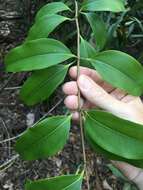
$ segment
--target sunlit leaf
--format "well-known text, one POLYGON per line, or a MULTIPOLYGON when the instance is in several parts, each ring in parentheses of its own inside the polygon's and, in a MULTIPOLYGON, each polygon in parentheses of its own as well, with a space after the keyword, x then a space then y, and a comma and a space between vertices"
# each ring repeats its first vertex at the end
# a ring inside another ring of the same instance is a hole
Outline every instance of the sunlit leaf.
POLYGON ((62 2, 51 2, 53 3, 49 3, 44 6, 40 9, 36 15, 36 21, 42 17, 47 15, 50 14, 55 14, 62 11, 70 10, 70 9, 67 5, 62 2))
POLYGON ((74 57, 74 56, 68 48, 62 43, 56 40, 52 39, 42 38, 44 39, 40 39, 27 42, 22 45, 11 50, 8 54, 5 59, 6 66, 6 70, 9 72, 13 72, 28 71, 37 70, 50 67, 67 60, 70 58, 74 57))
POLYGON ((55 15, 57 14, 53 15, 49 15, 41 17, 31 28, 28 34, 27 41, 31 40, 35 40, 36 39, 48 37, 48 36, 58 25, 67 20, 69 20, 69 18, 59 15, 55 15))
POLYGON ((86 17, 88 21, 89 22, 94 34, 96 45, 96 49, 99 50, 103 49, 107 40, 107 31, 106 26, 104 22, 97 14, 93 13, 84 13, 84 14, 86 17))
POLYGON ((124 3, 122 0, 109 0, 111 1, 107 0, 109 1, 105 0, 84 0, 83 5, 82 3, 82 7, 81 9, 85 11, 107 11, 116 12, 120 12, 125 10, 124 3))
POLYGON ((54 91, 63 81, 68 70, 69 65, 58 65, 56 66, 50 67, 50 68, 38 71, 35 71, 32 75, 25 83, 21 91, 20 96, 21 94, 21 99, 28 105, 33 105, 43 101, 44 100, 49 98, 49 97, 54 91))
POLYGON ((105 51, 95 55, 94 59, 93 60, 93 56, 91 61, 93 66, 100 74, 104 80, 111 84, 115 87, 117 87, 135 96, 138 96, 142 94, 143 90, 143 68, 139 62, 135 59, 129 55, 125 53, 118 51, 112 50, 108 50, 110 51, 105 51))
POLYGON ((120 156, 127 159, 135 159, 140 160, 138 159, 143 159, 143 148, 142 150, 143 144, 143 125, 137 124, 117 117, 109 113, 103 111, 93 110, 92 110, 87 112, 85 127, 86 132, 95 143, 105 150, 118 156, 120 156))
POLYGON ((15 148, 16 150, 24 160, 34 160, 47 157, 52 156, 59 152, 64 146, 69 136, 70 124, 71 116, 57 116, 53 117, 50 117, 40 122, 33 127, 28 129, 18 140, 16 143, 15 148))
POLYGON ((64 175, 66 176, 60 176, 47 179, 40 180, 33 182, 35 181, 31 182, 33 181, 28 181, 25 187, 25 190, 81 190, 82 181, 83 179, 83 175, 66 175, 68 176, 64 175))

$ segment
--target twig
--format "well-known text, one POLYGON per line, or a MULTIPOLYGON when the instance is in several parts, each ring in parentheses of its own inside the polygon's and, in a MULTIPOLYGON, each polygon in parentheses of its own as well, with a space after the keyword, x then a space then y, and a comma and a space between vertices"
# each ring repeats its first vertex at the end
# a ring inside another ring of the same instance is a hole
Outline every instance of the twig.
POLYGON ((2 144, 6 142, 14 140, 20 137, 23 133, 20 134, 14 137, 6 139, 2 141, 0 141, 0 144, 2 144))
MULTIPOLYGON (((78 106, 79 118, 79 122, 81 134, 81 136, 82 150, 83 154, 84 168, 86 176, 87 189, 90 190, 89 179, 87 168, 87 161, 86 157, 85 144, 84 136, 83 123, 82 116, 81 105, 80 101, 81 97, 79 86, 78 88, 78 106)), ((78 17, 79 13, 78 4, 76 0, 75 1, 75 8, 76 14, 75 12, 75 17, 77 32, 77 78, 79 77, 80 73, 80 29, 78 17)))
POLYGON ((2 169, 8 165, 16 160, 19 156, 18 154, 14 156, 3 164, 1 165, 0 166, 0 171, 1 173, 2 169))
POLYGON ((41 118, 39 118, 41 119, 37 121, 32 127, 33 127, 37 124, 47 116, 53 111, 57 108, 56 107, 60 105, 64 99, 64 98, 60 99, 47 113, 41 118))
POLYGON ((10 76, 4 85, 1 87, 0 92, 1 94, 6 87, 13 77, 15 73, 11 74, 10 76))
MULTIPOLYGON (((5 130, 7 134, 7 137, 10 138, 10 137, 6 124, 2 118, 0 118, 1 122, 2 123, 5 130)), ((10 148, 8 148, 8 157, 10 157, 11 152, 10 148)), ((11 146, 11 144, 9 140, 8 145, 8 147, 12 147, 11 146)))
POLYGON ((18 90, 22 88, 23 87, 19 86, 17 87, 7 87, 3 89, 5 90, 18 90))
MULTIPOLYGON (((54 111, 56 107, 60 105, 64 99, 65 98, 61 99, 54 105, 55 106, 51 108, 43 117, 32 126, 33 127, 37 124, 47 116, 53 111, 54 111)), ((0 141, 0 144, 10 141, 14 140, 18 138, 24 134, 24 132, 14 137, 6 139, 2 141, 0 141)))

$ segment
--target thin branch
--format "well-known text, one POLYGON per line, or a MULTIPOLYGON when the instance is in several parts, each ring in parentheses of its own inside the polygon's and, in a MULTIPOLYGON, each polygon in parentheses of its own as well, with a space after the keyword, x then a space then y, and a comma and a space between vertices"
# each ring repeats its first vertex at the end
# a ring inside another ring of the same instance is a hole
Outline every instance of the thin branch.
POLYGON ((3 89, 5 90, 18 90, 22 88, 21 86, 16 86, 18 87, 7 87, 3 89))
MULTIPOLYGON (((81 105, 80 101, 81 97, 79 86, 78 88, 78 104, 79 118, 79 122, 81 134, 81 138, 82 148, 83 154, 84 168, 86 176, 87 189, 90 190, 89 179, 87 168, 87 161, 86 156, 85 145, 84 134, 83 125, 82 114, 81 105)), ((76 0, 75 3, 75 11, 76 9, 75 17, 77 32, 77 78, 79 77, 80 73, 80 29, 78 17, 79 13, 78 4, 76 0)))
MULTIPOLYGON (((6 124, 2 118, 0 118, 1 122, 2 123, 5 130, 7 134, 7 137, 10 138, 10 135, 7 128, 6 124)), ((11 152, 10 148, 8 148, 8 157, 10 157, 11 152)), ((12 147, 11 146, 11 142, 9 140, 8 145, 8 147, 12 147)))
MULTIPOLYGON (((37 124, 47 116, 53 111, 57 108, 56 107, 60 105, 64 99, 65 98, 61 99, 47 112, 47 113, 38 121, 31 127, 33 127, 37 124)), ((14 137, 6 139, 2 141, 0 141, 0 144, 10 141, 14 140, 18 138, 24 134, 24 132, 14 137)))
POLYGON ((6 88, 8 84, 11 80, 13 77, 15 73, 11 74, 10 76, 4 85, 1 87, 0 92, 1 94, 5 88, 6 88))
POLYGON ((14 156, 3 164, 1 165, 0 166, 0 173, 3 169, 4 168, 8 166, 6 165, 8 165, 15 161, 19 156, 18 154, 14 156))

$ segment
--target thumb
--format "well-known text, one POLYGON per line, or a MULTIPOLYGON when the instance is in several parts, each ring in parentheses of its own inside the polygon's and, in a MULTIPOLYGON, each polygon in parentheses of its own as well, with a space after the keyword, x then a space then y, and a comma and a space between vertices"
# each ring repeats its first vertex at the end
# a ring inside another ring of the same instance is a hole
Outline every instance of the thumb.
POLYGON ((116 115, 123 117, 124 116, 123 111, 126 108, 125 103, 122 102, 116 99, 109 94, 100 86, 92 80, 92 79, 85 75, 80 75, 77 82, 80 90, 81 90, 82 95, 90 102, 95 105, 96 105, 101 108, 115 114, 116 115))

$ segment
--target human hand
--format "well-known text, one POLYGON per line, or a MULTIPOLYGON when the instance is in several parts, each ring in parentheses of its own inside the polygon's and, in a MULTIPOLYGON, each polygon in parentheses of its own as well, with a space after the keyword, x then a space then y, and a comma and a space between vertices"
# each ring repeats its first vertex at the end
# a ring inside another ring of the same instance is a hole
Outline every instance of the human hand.
MULTIPOLYGON (((78 107, 78 96, 77 98, 78 90, 78 86, 80 90, 83 97, 82 99, 81 97, 81 104, 82 108, 89 109, 97 107, 99 107, 119 117, 138 123, 143 124, 143 105, 141 100, 139 97, 135 97, 127 94, 123 91, 112 86, 103 81, 100 75, 94 70, 84 67, 80 67, 80 75, 78 79, 77 78, 77 67, 75 66, 71 68, 69 72, 70 76, 73 80, 73 81, 65 83, 63 87, 63 91, 67 96, 64 102, 66 106, 70 109, 72 113, 73 119, 74 120, 78 121, 79 117, 79 115, 77 111, 78 107)), ((140 189, 143 189, 143 170, 140 169, 130 165, 123 162, 119 162, 115 161, 113 162, 124 174, 124 175, 137 184, 140 189)))

